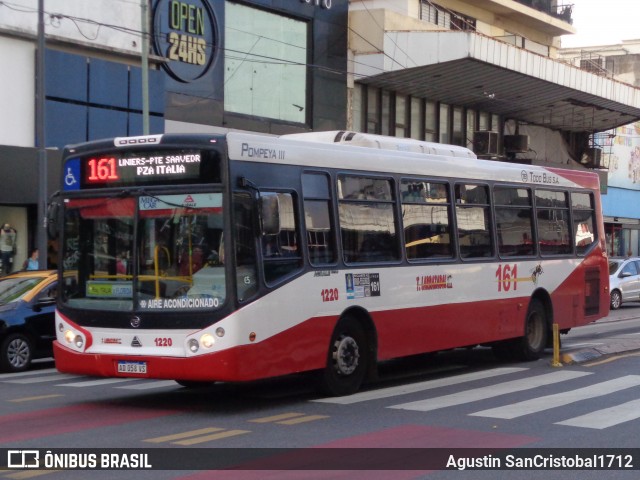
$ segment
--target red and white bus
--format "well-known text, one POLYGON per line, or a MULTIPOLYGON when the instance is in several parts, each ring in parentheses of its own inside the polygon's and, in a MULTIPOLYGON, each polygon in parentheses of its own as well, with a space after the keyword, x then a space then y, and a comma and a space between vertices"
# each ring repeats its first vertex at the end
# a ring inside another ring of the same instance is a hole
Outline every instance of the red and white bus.
POLYGON ((324 132, 275 137, 242 133, 218 135, 159 135, 109 139, 66 148, 59 214, 61 291, 56 317, 55 361, 61 372, 117 377, 173 379, 186 386, 215 381, 248 381, 317 369, 324 390, 335 395, 354 393, 383 360, 464 346, 489 345, 501 356, 535 360, 549 343, 554 322, 562 332, 608 315, 608 271, 597 174, 590 172, 482 160, 463 147, 348 132, 324 132))

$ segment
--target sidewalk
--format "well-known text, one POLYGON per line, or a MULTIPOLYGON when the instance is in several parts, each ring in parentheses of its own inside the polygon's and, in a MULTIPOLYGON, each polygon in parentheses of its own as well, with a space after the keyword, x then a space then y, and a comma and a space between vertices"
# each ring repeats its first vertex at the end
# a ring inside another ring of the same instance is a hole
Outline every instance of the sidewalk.
MULTIPOLYGON (((560 360, 563 365, 577 364, 607 356, 634 352, 640 350, 640 334, 637 339, 614 339, 606 344, 579 349, 564 354, 560 348, 560 360)), ((640 309, 633 309, 612 319, 607 317, 594 323, 616 322, 640 318, 640 309)))

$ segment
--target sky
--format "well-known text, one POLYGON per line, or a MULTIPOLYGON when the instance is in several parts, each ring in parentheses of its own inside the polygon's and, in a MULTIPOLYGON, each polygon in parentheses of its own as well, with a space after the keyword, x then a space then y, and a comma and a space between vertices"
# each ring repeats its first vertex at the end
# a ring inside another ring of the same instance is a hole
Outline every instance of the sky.
POLYGON ((574 35, 566 35, 562 37, 562 48, 615 44, 622 43, 622 40, 640 39, 640 0, 562 0, 561 4, 573 4, 573 25, 578 33, 574 35))

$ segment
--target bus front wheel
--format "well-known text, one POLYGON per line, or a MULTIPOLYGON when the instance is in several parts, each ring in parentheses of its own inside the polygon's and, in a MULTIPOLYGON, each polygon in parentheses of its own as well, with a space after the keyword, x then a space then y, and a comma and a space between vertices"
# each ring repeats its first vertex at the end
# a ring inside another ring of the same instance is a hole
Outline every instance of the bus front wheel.
POLYGON ((321 372, 320 385, 321 390, 328 395, 337 396, 349 395, 358 391, 366 375, 368 360, 367 336, 360 322, 350 317, 345 317, 339 321, 332 335, 329 347, 326 368, 321 372))

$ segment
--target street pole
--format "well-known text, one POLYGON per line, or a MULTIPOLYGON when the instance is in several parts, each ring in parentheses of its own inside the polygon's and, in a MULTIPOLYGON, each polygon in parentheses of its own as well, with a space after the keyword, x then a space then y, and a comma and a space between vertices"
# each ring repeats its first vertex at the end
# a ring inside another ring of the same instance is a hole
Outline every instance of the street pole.
POLYGON ((142 86, 143 123, 143 135, 149 135, 149 106, 148 83, 148 53, 149 49, 148 40, 148 11, 147 0, 141 0, 141 31, 142 35, 141 42, 141 64, 142 76, 141 80, 142 86))
POLYGON ((47 168, 47 158, 45 134, 45 37, 44 14, 44 0, 38 0, 37 48, 36 61, 36 144, 38 151, 38 181, 37 226, 36 231, 37 241, 36 246, 39 250, 39 268, 44 269, 48 268, 47 221, 47 183, 48 179, 47 168))

